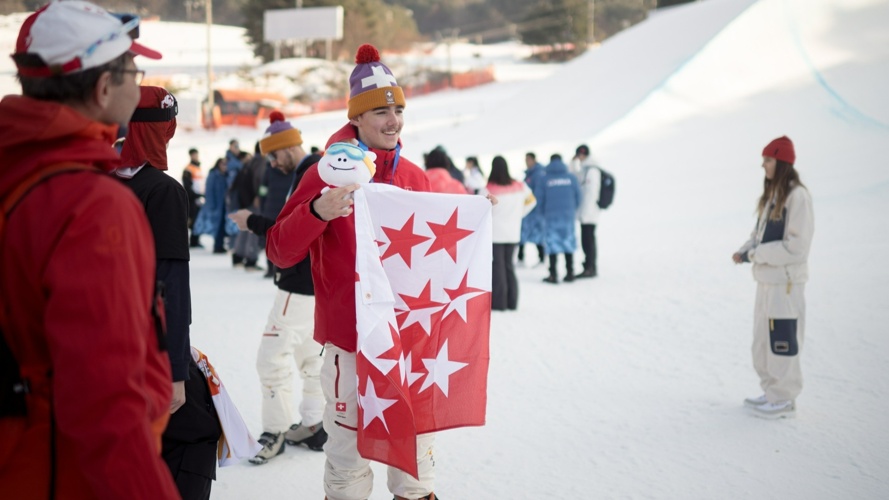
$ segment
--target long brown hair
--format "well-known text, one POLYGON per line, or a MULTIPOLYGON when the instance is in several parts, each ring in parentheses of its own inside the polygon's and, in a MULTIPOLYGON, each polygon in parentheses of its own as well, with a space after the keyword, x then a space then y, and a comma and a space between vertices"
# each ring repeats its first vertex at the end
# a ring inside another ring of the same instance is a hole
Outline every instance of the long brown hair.
POLYGON ((758 205, 757 212, 760 218, 771 200, 775 199, 775 204, 769 215, 769 219, 778 220, 782 218, 783 209, 787 198, 791 190, 798 186, 805 187, 800 180, 797 172, 792 164, 781 160, 776 160, 775 174, 773 179, 764 178, 764 190, 761 196, 758 205))
POLYGON ((506 186, 511 185, 513 181, 509 173, 506 160, 501 156, 496 156, 492 162, 492 168, 488 180, 489 183, 506 186))

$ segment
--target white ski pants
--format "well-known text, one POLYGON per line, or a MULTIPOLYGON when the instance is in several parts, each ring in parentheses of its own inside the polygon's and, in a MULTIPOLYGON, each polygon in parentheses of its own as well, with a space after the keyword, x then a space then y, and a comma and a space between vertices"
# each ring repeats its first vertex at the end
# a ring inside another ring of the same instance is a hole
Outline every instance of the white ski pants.
MULTIPOLYGON (((364 500, 369 498, 373 487, 373 472, 370 467, 370 461, 360 456, 357 449, 357 439, 358 413, 356 355, 328 343, 325 347, 321 377, 326 403, 324 411, 324 427, 329 436, 324 448, 326 459, 324 477, 324 489, 328 500, 364 500)), ((387 487, 393 494, 409 499, 416 499, 427 495, 433 491, 434 477, 434 433, 417 436, 417 459, 419 480, 394 467, 388 467, 387 487)))
POLYGON ((800 362, 800 356, 803 347, 805 328, 805 305, 804 292, 805 284, 793 284, 788 292, 787 284, 774 284, 758 283, 755 302, 752 353, 753 365, 760 380, 760 384, 769 402, 793 400, 801 393, 803 383, 800 362), (778 355, 773 352, 770 340, 770 320, 775 319, 796 319, 796 338, 800 352, 792 356, 778 355))
POLYGON ((303 425, 314 425, 321 421, 324 409, 324 398, 320 383, 321 355, 322 347, 313 339, 315 296, 290 293, 279 289, 272 309, 269 314, 258 352, 256 366, 262 389, 262 416, 263 432, 277 433, 286 431, 294 422, 292 409, 294 361, 302 382, 302 398, 298 408, 303 425))

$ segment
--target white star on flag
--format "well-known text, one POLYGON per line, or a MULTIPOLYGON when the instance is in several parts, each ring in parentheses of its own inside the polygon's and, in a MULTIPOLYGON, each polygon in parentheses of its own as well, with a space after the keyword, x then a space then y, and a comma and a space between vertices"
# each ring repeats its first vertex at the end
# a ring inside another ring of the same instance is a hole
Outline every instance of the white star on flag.
POLYGON ((455 311, 466 323, 467 319, 467 302, 471 299, 487 292, 480 290, 479 291, 471 292, 460 295, 452 299, 452 300, 444 311, 444 317, 446 317, 455 311))
POLYGON ((432 329, 432 316, 443 308, 443 306, 438 306, 434 307, 409 310, 405 319, 401 326, 402 330, 412 324, 417 323, 423 328, 427 335, 431 335, 432 329))
POLYGON ((367 382, 367 386, 365 395, 358 394, 358 400, 363 410, 363 428, 366 429, 373 420, 378 418, 388 433, 389 431, 383 412, 398 401, 394 399, 384 399, 377 396, 372 380, 368 377, 367 382))
POLYGON ((407 380, 408 386, 412 386, 417 380, 424 376, 424 372, 417 372, 413 371, 412 354, 413 353, 409 353, 405 360, 405 364, 407 368, 407 380))
POLYGON ((362 78, 361 83, 363 88, 367 88, 373 86, 378 88, 397 85, 396 79, 393 75, 386 73, 384 69, 380 66, 372 66, 372 76, 362 78))
POLYGON ((433 383, 441 389, 445 396, 448 396, 449 382, 449 376, 467 366, 469 363, 456 362, 448 359, 448 341, 445 341, 436 358, 422 360, 428 372, 428 374, 419 391, 421 392, 430 387, 433 383))

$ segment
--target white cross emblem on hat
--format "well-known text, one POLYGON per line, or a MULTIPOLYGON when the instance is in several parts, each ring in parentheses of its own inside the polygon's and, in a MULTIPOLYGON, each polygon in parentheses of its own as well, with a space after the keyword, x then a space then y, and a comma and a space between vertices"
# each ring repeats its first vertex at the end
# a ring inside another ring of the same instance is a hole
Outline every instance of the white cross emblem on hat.
POLYGON ((372 76, 362 78, 361 83, 363 88, 367 88, 371 86, 377 87, 377 88, 397 85, 396 79, 393 75, 386 73, 382 66, 378 65, 372 67, 372 76))

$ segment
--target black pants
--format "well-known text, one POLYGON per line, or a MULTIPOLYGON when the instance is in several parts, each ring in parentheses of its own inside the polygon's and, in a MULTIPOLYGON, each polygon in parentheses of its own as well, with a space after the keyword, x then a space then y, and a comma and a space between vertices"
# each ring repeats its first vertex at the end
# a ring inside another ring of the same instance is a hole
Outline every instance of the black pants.
POLYGON ((517 308, 518 293, 518 286, 513 263, 513 257, 516 245, 514 244, 502 244, 494 243, 493 249, 492 292, 492 310, 514 310, 517 308))
MULTIPOLYGON (((566 276, 574 277, 573 260, 573 253, 564 253, 566 268, 566 276)), ((549 254, 549 271, 552 276, 556 276, 557 268, 557 262, 559 254, 549 254)))
MULTIPOLYGON (((534 246, 536 246, 538 254, 539 260, 542 263, 545 259, 545 255, 544 245, 538 244, 534 246)), ((524 262, 524 248, 525 244, 520 243, 518 246, 518 260, 524 262)))
POLYGON ((585 271, 597 272, 597 248, 595 232, 596 228, 596 224, 581 224, 581 246, 585 255, 585 260, 583 266, 585 271))
POLYGON ((219 226, 214 237, 214 253, 226 253, 225 239, 227 235, 226 228, 226 215, 223 209, 222 219, 219 222, 219 226))
POLYGON ((162 437, 162 456, 169 468, 183 500, 209 500, 212 482, 216 478, 217 444, 222 432, 217 413, 213 404, 208 384, 196 364, 192 361, 189 366, 189 380, 185 381, 186 402, 176 413, 172 414, 162 437))

